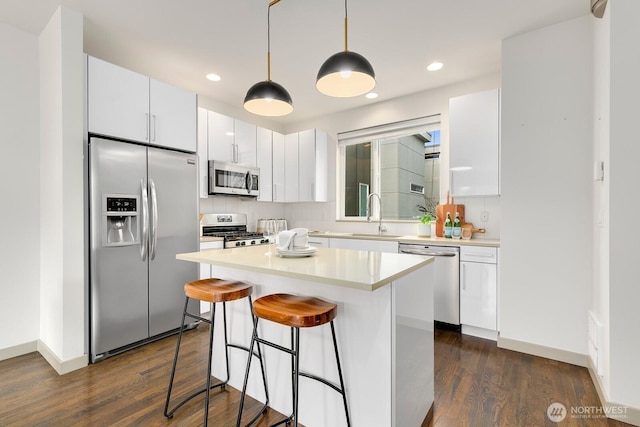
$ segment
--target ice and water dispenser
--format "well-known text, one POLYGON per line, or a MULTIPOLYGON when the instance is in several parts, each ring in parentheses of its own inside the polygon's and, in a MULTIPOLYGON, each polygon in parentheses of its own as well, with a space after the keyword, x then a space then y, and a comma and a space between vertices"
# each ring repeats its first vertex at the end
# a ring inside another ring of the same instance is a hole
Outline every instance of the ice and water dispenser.
POLYGON ((120 195, 107 194, 103 196, 103 215, 102 240, 104 246, 122 246, 138 244, 140 242, 139 233, 139 197, 135 195, 120 195))

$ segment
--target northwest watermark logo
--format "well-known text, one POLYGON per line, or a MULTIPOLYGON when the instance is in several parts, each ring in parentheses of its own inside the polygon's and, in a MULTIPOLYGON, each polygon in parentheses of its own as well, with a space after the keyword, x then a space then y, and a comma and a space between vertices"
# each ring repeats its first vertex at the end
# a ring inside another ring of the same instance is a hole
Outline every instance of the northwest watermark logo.
POLYGON ((576 419, 599 418, 606 418, 608 417, 616 419, 627 418, 627 407, 621 406, 575 406, 570 407, 570 410, 567 410, 566 406, 559 402, 552 402, 547 409, 547 416, 552 422, 559 423, 567 417, 576 419))
POLYGON ((566 418, 567 414, 567 408, 561 403, 557 402, 553 402, 548 406, 547 411, 547 417, 552 421, 558 423, 562 421, 566 418))

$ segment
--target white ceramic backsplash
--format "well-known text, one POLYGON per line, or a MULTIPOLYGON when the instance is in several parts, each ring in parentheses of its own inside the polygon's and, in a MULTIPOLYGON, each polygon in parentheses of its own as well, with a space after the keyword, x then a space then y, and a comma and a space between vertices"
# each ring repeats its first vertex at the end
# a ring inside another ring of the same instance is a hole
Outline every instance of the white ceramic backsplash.
MULTIPOLYGON (((220 196, 215 196, 200 200, 200 212, 205 213, 246 213, 248 217, 248 227, 249 231, 255 231, 258 218, 286 218, 290 228, 299 227, 305 227, 313 230, 338 232, 371 233, 377 233, 377 222, 345 221, 335 221, 336 211, 336 202, 316 203, 312 202, 300 203, 278 203, 262 202, 234 197, 220 196)), ((465 205, 465 221, 473 223, 475 228, 486 228, 486 234, 475 233, 474 239, 500 239, 500 197, 461 197, 455 199, 455 203, 465 205), (484 223, 480 221, 482 211, 488 212, 488 221, 484 223)), ((410 235, 416 235, 417 231, 416 223, 394 222, 382 222, 389 234, 410 235)))

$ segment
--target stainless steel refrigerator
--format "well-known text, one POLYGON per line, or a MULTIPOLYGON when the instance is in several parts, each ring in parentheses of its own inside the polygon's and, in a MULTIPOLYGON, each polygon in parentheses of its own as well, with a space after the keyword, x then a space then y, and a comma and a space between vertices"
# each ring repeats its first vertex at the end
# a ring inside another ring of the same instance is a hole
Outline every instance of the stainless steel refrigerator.
MULTIPOLYGON (((89 215, 90 239, 89 270, 89 336, 91 361, 95 362, 109 356, 173 332, 179 327, 184 301, 183 285, 198 278, 197 264, 175 260, 176 253, 197 251, 198 245, 197 155, 95 137, 89 140, 89 215)), ((194 301, 194 310, 199 305, 194 301)))

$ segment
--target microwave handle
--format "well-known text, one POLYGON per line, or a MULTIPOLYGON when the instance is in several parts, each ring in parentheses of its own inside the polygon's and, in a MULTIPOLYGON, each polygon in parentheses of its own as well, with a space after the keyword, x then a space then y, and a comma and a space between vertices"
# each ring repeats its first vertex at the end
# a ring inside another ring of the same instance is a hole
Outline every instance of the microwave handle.
POLYGON ((247 191, 247 193, 251 193, 251 191, 253 187, 253 176, 251 172, 251 170, 248 170, 245 176, 245 187, 247 191))

